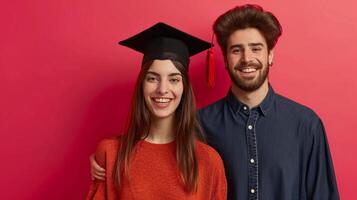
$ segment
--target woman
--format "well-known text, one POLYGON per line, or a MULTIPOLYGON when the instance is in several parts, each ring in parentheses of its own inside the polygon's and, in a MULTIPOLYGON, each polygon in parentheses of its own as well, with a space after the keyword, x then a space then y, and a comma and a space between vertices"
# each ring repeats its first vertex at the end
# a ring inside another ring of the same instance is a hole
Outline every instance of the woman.
POLYGON ((119 138, 101 140, 95 155, 98 164, 106 168, 106 181, 96 180, 92 183, 87 199, 205 199, 226 199, 226 182, 222 160, 216 151, 202 142, 202 133, 195 115, 196 111, 192 89, 188 77, 188 71, 189 57, 210 47, 210 44, 176 29, 163 23, 159 23, 146 30, 120 43, 144 54, 143 62, 136 84, 128 127, 126 133, 119 138))

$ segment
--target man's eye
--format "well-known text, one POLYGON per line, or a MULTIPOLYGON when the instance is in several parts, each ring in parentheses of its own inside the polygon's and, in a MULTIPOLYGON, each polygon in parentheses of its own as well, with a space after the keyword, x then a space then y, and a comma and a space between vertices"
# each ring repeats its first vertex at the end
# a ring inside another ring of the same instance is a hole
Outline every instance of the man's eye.
POLYGON ((233 48, 232 53, 240 53, 242 51, 239 49, 234 49, 233 48))
POLYGON ((261 51, 261 48, 253 48, 252 50, 253 52, 257 52, 261 51))

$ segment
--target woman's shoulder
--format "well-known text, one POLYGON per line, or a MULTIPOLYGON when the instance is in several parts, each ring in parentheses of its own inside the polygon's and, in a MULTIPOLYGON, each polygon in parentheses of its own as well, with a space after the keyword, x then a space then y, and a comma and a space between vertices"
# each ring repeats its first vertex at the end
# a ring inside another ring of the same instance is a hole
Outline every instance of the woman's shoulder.
POLYGON ((120 143, 121 137, 122 136, 117 136, 115 137, 105 138, 100 141, 98 145, 98 149, 106 149, 117 148, 120 143))
POLYGON ((216 150, 210 146, 200 141, 196 141, 196 151, 197 155, 201 161, 202 160, 203 160, 212 164, 213 163, 221 163, 222 161, 221 157, 220 156, 216 150))
POLYGON ((121 137, 122 136, 116 136, 118 137, 113 137, 102 139, 99 143, 97 147, 96 154, 100 156, 109 156, 112 154, 116 154, 119 148, 121 137))
POLYGON ((111 163, 115 161, 119 148, 121 138, 120 136, 118 137, 114 137, 102 139, 99 143, 95 154, 95 158, 100 165, 102 166, 106 166, 106 163, 111 163))

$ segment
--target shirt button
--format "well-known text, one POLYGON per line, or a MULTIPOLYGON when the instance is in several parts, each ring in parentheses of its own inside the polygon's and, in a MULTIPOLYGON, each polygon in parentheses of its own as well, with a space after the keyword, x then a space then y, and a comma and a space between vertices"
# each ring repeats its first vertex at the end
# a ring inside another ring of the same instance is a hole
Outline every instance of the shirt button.
POLYGON ((256 190, 252 189, 249 191, 253 194, 256 192, 254 191, 256 190))
POLYGON ((249 125, 248 128, 250 130, 252 130, 253 126, 252 128, 252 125, 249 125))
POLYGON ((254 163, 256 161, 254 159, 250 159, 250 163, 254 163))
POLYGON ((247 110, 247 107, 245 106, 242 107, 244 108, 242 109, 247 110))

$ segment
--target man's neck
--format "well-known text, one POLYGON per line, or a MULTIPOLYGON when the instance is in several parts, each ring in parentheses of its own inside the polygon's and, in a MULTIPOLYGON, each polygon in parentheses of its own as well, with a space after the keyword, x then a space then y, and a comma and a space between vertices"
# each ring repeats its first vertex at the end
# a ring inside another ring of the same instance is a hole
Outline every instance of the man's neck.
POLYGON ((235 97, 241 102, 245 104, 251 108, 253 108, 259 105, 264 99, 268 93, 269 89, 268 79, 262 85, 261 87, 254 91, 250 92, 244 91, 237 87, 236 85, 232 84, 231 90, 235 97))

